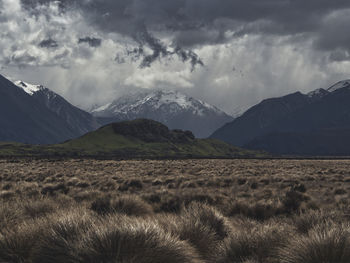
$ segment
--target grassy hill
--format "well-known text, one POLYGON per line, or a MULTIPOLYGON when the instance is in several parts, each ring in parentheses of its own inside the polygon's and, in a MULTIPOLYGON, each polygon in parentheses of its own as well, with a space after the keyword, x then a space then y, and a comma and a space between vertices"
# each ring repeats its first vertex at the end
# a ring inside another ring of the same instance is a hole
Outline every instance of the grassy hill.
POLYGON ((105 157, 128 158, 223 158, 246 157, 263 157, 262 153, 251 151, 241 149, 215 139, 196 139, 191 132, 178 130, 169 130, 165 125, 151 120, 139 119, 140 120, 129 121, 111 124, 89 133, 79 138, 68 141, 61 144, 40 146, 38 145, 29 145, 14 143, 4 143, 0 144, 0 156, 36 156, 40 157, 51 156, 84 157, 105 157))

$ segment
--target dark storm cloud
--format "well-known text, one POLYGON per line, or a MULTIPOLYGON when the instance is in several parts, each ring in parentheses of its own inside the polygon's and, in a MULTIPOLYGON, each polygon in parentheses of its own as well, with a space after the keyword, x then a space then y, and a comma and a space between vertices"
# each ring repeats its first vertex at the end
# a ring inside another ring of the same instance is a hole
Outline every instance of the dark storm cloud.
POLYGON ((140 67, 144 68, 145 67, 150 67, 153 62, 158 59, 163 57, 167 57, 175 55, 179 56, 182 61, 185 62, 189 61, 191 65, 192 72, 196 66, 199 65, 203 66, 204 64, 198 56, 198 55, 193 52, 188 50, 184 50, 180 47, 175 47, 173 51, 169 51, 167 46, 166 46, 158 39, 154 37, 144 28, 143 32, 138 33, 135 38, 140 45, 140 48, 135 49, 131 52, 137 57, 143 57, 140 67), (146 45, 152 50, 152 54, 147 55, 142 47, 146 45))
MULTIPOLYGON (((173 42, 177 49, 190 49, 195 46, 209 44, 223 43, 231 38, 224 34, 230 31, 234 32, 233 36, 238 37, 247 34, 265 34, 284 35, 309 34, 315 39, 315 47, 330 50, 334 48, 350 49, 350 34, 343 34, 331 38, 326 36, 336 34, 333 28, 339 25, 343 33, 348 33, 347 27, 350 18, 345 16, 336 17, 328 24, 324 24, 323 19, 332 12, 350 8, 350 1, 346 0, 226 0, 102 0, 81 1, 75 0, 70 1, 62 0, 59 5, 63 10, 71 8, 80 9, 92 25, 96 25, 101 31, 116 32, 131 37, 139 43, 153 49, 153 53, 144 58, 142 64, 147 65, 162 56, 167 55, 168 51, 164 50, 164 45, 157 40, 150 32, 167 32, 174 37, 173 42)), ((30 7, 51 2, 54 0, 21 0, 25 7, 30 7)))
POLYGON ((90 37, 86 37, 84 38, 79 38, 78 43, 79 44, 86 43, 91 47, 100 47, 102 42, 102 40, 98 38, 90 37))
POLYGON ((39 44, 40 47, 43 48, 56 48, 58 47, 58 43, 54 40, 50 38, 48 39, 42 40, 39 44))

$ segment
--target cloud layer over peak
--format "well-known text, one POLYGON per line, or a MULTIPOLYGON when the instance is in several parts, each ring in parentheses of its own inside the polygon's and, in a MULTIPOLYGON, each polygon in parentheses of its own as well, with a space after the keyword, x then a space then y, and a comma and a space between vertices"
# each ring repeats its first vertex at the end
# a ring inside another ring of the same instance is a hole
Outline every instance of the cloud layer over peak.
POLYGON ((350 78, 350 36, 348 28, 350 21, 350 1, 343 0, 181 0, 0 0, 0 60, 2 72, 9 75, 24 76, 29 81, 42 82, 70 99, 73 103, 87 107, 91 104, 106 102, 110 96, 116 96, 130 89, 141 88, 154 88, 185 89, 187 93, 208 101, 230 112, 236 108, 251 105, 266 97, 282 95, 297 90, 307 91, 314 88, 325 87, 342 78, 350 78))

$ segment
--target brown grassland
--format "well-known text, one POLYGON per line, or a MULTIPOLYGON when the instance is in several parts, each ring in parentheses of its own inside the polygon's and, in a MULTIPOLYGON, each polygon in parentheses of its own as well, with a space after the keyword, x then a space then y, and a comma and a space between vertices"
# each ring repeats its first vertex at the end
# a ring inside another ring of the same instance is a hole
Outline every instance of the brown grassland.
POLYGON ((142 262, 212 262, 227 263, 231 262, 332 263, 350 262, 350 160, 201 160, 121 161, 84 159, 80 160, 43 160, 13 159, 0 161, 0 262, 142 262))

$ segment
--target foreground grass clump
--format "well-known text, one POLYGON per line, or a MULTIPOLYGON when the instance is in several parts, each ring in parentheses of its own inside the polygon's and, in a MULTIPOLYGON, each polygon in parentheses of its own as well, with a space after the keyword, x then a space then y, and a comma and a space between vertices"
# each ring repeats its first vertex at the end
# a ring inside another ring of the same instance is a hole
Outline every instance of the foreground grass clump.
POLYGON ((329 221, 324 224, 317 225, 312 229, 309 232, 306 236, 297 236, 293 239, 290 242, 287 246, 281 249, 279 257, 281 263, 295 263, 302 262, 306 263, 323 262, 347 263, 350 259, 350 224, 336 224, 331 221, 329 221))
POLYGON ((80 254, 83 262, 135 262, 146 263, 151 262, 158 263, 167 262, 171 263, 182 262, 198 262, 199 257, 194 249, 186 241, 182 241, 168 233, 154 222, 140 220, 120 217, 112 217, 101 221, 90 230, 84 237, 81 246, 80 254))
POLYGON ((143 161, 49 160, 0 160, 0 262, 36 263, 43 262, 65 262, 72 263, 95 262, 108 263, 112 262, 133 263, 163 262, 234 263, 338 263, 350 262, 350 229, 348 193, 350 189, 348 171, 349 161, 283 161, 229 160, 143 161), (341 188, 347 191, 336 191, 341 188))
MULTIPOLYGON (((204 262, 230 263, 234 262, 308 263, 321 262, 342 263, 349 262, 350 254, 350 223, 338 213, 308 211, 300 214, 294 214, 292 218, 287 215, 275 217, 265 221, 257 221, 241 215, 230 217, 225 216, 216 208, 205 203, 193 202, 184 207, 177 213, 147 213, 142 216, 113 211, 109 213, 99 214, 92 210, 90 202, 76 203, 72 198, 65 207, 57 205, 55 210, 47 209, 48 205, 58 203, 61 198, 56 199, 51 197, 43 200, 43 208, 37 217, 27 213, 29 202, 24 205, 17 202, 12 203, 16 215, 20 215, 24 218, 17 218, 12 214, 7 214, 10 218, 6 220, 2 217, 0 233, 0 262, 70 262, 74 263, 87 262, 139 262, 144 263, 153 262, 204 262), (314 219, 308 224, 304 223, 309 219, 314 219)), ((130 196, 120 196, 118 200, 130 202, 130 196)), ((33 200, 34 208, 38 207, 37 201, 33 200)), ((133 201, 143 203, 140 198, 133 201)))

